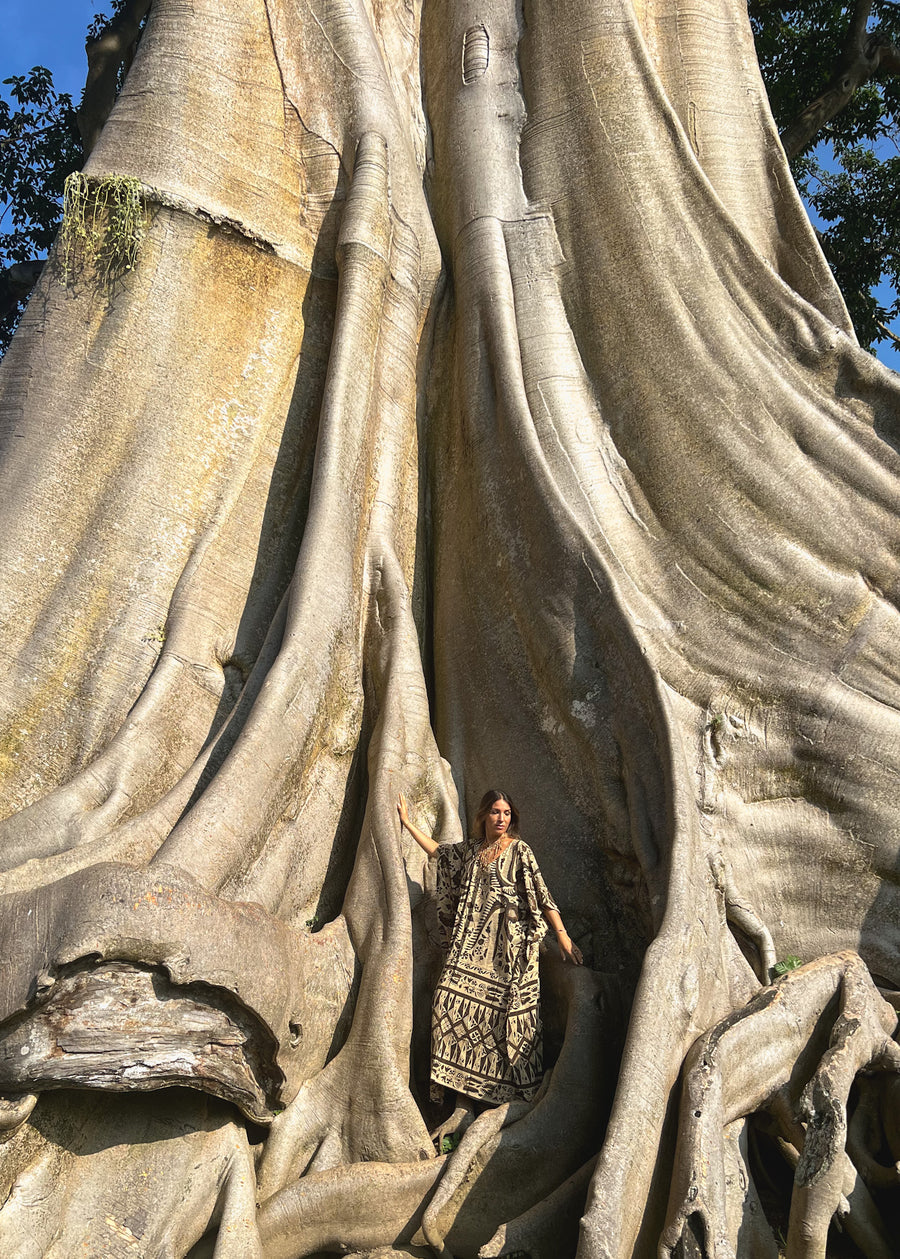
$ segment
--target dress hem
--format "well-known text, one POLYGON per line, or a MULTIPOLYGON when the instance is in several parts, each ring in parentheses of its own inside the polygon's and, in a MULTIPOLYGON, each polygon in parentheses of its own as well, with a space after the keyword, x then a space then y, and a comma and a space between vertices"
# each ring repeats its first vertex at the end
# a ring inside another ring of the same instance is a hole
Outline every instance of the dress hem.
POLYGON ((515 1100, 531 1101, 536 1094, 541 1084, 540 1078, 530 1084, 519 1087, 506 1083, 474 1078, 464 1073, 447 1070, 432 1069, 432 1100, 441 1100, 434 1096, 434 1088, 448 1088, 471 1098, 499 1104, 515 1100))

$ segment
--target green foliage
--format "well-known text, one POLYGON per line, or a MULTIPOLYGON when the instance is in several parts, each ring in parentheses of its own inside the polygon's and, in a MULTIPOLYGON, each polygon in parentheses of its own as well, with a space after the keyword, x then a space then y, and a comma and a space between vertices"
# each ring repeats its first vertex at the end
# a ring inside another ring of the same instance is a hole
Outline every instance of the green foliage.
POLYGON ((442 1137, 439 1152, 441 1154, 449 1154, 457 1147, 461 1139, 460 1133, 452 1133, 442 1137))
MULTIPOLYGON (((859 338, 866 347, 885 338, 877 324, 887 324, 900 313, 900 76, 885 76, 861 86, 847 106, 823 127, 807 150, 791 162, 800 193, 826 226, 819 239, 847 302, 859 338), (893 301, 881 302, 871 292, 884 278, 893 290, 893 301)), ((851 9, 836 0, 787 0, 750 0, 750 16, 760 63, 777 126, 782 130, 823 93, 841 56, 849 28, 851 9)), ((873 0, 869 34, 889 43, 900 44, 900 5, 893 0, 873 0)))
MULTIPOLYGON (((10 77, 2 82, 8 92, 0 95, 0 268, 45 256, 57 232, 61 216, 61 203, 65 178, 83 159, 73 106, 69 95, 56 92, 49 70, 35 66, 28 74, 10 77)), ((25 304, 13 296, 0 314, 0 355, 5 351, 25 304)))
POLYGON ((65 181, 63 216, 60 237, 60 270, 62 283, 69 283, 82 263, 89 261, 94 264, 103 283, 109 287, 124 273, 134 268, 146 232, 147 210, 141 184, 134 177, 111 175, 98 180, 87 177, 80 172, 72 172, 65 181))
POLYGON ((778 978, 798 968, 803 964, 801 959, 794 955, 788 955, 772 967, 772 978, 778 978))

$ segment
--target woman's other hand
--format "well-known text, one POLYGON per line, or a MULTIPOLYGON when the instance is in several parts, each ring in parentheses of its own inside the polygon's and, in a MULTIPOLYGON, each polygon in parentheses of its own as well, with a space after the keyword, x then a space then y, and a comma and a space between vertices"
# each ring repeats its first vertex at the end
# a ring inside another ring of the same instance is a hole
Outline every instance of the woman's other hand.
POLYGON ((575 945, 566 931, 557 932, 557 941, 564 961, 569 961, 576 965, 583 965, 583 957, 581 952, 577 945, 575 945))
POLYGON ((544 918, 555 933, 563 959, 570 961, 576 965, 580 965, 584 962, 580 949, 573 943, 564 926, 558 910, 554 908, 548 908, 544 910, 544 918))

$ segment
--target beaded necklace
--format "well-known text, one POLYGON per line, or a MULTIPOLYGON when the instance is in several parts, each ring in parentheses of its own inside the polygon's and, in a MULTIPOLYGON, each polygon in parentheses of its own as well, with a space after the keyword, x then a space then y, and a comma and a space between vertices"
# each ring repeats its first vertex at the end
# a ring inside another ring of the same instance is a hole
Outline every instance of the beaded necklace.
POLYGON ((487 870, 492 863, 509 847, 516 837, 509 835, 505 835, 486 847, 482 840, 477 853, 477 860, 483 870, 487 870))

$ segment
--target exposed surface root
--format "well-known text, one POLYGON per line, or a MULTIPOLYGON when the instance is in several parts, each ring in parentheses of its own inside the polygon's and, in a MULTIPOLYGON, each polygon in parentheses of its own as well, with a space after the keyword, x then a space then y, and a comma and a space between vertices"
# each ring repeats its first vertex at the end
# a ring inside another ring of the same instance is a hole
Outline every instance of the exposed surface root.
POLYGON ((847 1137, 847 1151, 869 1189, 894 1189, 900 1187, 900 1078, 893 1076, 877 1076, 858 1080, 859 1098, 849 1123, 847 1137), (886 1163, 875 1156, 879 1150, 894 1161, 886 1163))
POLYGON ((723 896, 728 924, 744 934, 755 946, 758 957, 757 976, 763 984, 767 984, 773 976, 773 971, 776 964, 776 953, 770 932, 749 903, 740 894, 735 883, 733 872, 722 854, 716 854, 711 863, 712 873, 723 896))
POLYGON ((596 1165, 596 1159, 591 1159, 550 1194, 521 1215, 499 1227, 494 1235, 478 1252, 479 1259, 493 1259, 500 1256, 527 1253, 531 1259, 558 1259, 559 1255, 574 1253, 577 1243, 579 1224, 590 1180, 596 1165))
POLYGON ((422 1234, 439 1259, 454 1259, 444 1240, 445 1230, 441 1215, 466 1183, 475 1179, 477 1172, 473 1172, 473 1166, 487 1144, 508 1125, 523 1117, 531 1107, 525 1102, 513 1101, 486 1111, 471 1125, 459 1146, 450 1158, 449 1165, 436 1195, 423 1217, 422 1234))
POLYGON ((736 1236, 728 1224, 724 1131, 742 1116, 758 1110, 771 1110, 800 1148, 791 1205, 787 1244, 788 1259, 824 1259, 828 1227, 836 1212, 845 1216, 846 1230, 857 1237, 870 1259, 887 1259, 886 1243, 866 1194, 857 1190, 856 1172, 845 1155, 847 1099, 858 1072, 900 1071, 900 1050, 891 1037, 897 1021, 895 1012, 879 995, 858 955, 847 952, 821 959, 793 972, 700 1038, 686 1059, 675 1166, 668 1218, 661 1244, 660 1255, 670 1256, 688 1232, 697 1237, 703 1256, 727 1259, 735 1253, 736 1236))
POLYGON ((179 1089, 144 1097, 81 1093, 79 1108, 74 1108, 69 1093, 43 1094, 29 1121, 0 1145, 0 1253, 7 1259, 36 1255, 52 1259, 70 1259, 72 1255, 182 1257, 213 1223, 219 1228, 217 1259, 262 1259, 257 1227, 252 1152, 245 1130, 232 1107, 194 1091, 179 1089))
POLYGON ((406 1164, 365 1163, 309 1174, 268 1199, 260 1208, 259 1225, 266 1259, 299 1259, 324 1251, 346 1254, 348 1250, 397 1244, 410 1240, 420 1224, 423 1210, 447 1160, 443 1159, 406 1164))

